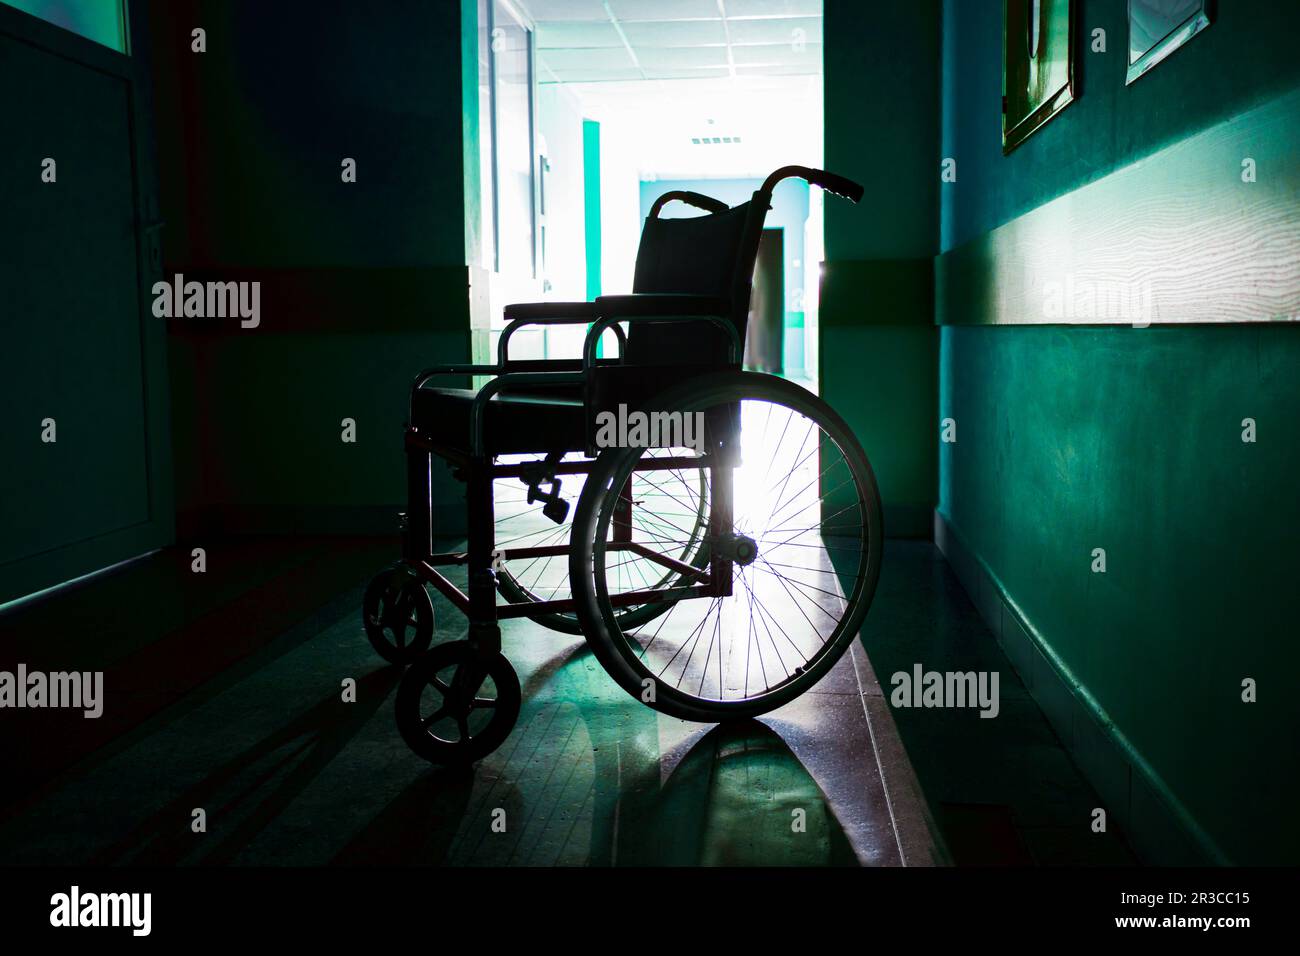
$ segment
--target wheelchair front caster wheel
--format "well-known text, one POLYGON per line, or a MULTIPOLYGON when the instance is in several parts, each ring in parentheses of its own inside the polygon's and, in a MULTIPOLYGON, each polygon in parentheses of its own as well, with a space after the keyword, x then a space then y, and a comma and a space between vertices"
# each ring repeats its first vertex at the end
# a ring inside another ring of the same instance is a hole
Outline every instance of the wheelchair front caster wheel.
POLYGON ((402 737, 415 753, 433 763, 444 765, 466 765, 488 755, 505 741, 519 716, 521 697, 519 680, 511 664, 499 652, 483 661, 468 641, 457 641, 436 646, 413 663, 401 680, 396 699, 396 721, 402 737))
POLYGON ((411 663, 431 645, 434 628, 434 614, 432 602, 421 581, 401 568, 394 568, 377 574, 367 587, 363 601, 363 623, 368 639, 378 654, 388 662, 403 666, 411 663))

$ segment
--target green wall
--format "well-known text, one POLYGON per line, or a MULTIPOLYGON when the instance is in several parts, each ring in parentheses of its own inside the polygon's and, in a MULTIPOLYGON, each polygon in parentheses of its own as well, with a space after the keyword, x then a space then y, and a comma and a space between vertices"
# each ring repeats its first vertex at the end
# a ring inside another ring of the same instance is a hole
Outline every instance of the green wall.
POLYGON ((1292 438, 1300 418, 1300 329, 1266 326, 1251 328, 945 328, 941 353, 941 408, 956 417, 958 441, 941 449, 940 509, 994 575, 1027 621, 1231 859, 1240 862, 1295 862, 1300 853, 1294 816, 1300 712, 1291 677, 1300 669, 1300 650, 1292 638, 1300 606, 1294 571, 1300 507, 1294 488, 1300 457, 1292 438), (1254 445, 1241 441, 1241 419, 1255 417, 1260 432, 1254 445), (1259 681, 1258 703, 1240 701, 1242 678, 1259 681), (1106 573, 1091 571, 1093 548, 1106 549, 1106 573))
MULTIPOLYGON (((470 268, 478 257, 476 4, 465 0, 457 30, 456 4, 404 2, 372 6, 328 0, 307 16, 263 2, 154 1, 149 9, 159 55, 155 72, 166 272, 262 281, 264 309, 260 328, 215 330, 192 322, 169 323, 179 526, 183 537, 218 531, 390 531, 404 496, 402 436, 408 385, 422 366, 469 360, 470 268), (195 24, 207 29, 208 54, 191 53, 189 34, 195 24), (357 160, 357 183, 341 182, 342 158, 357 160), (345 416, 357 421, 357 443, 339 440, 345 416), (294 48, 293 69, 285 69, 282 49, 294 48)), ((449 522, 461 515, 460 487, 439 470, 437 491, 449 522)))
POLYGON ((601 295, 602 250, 601 245, 600 162, 600 123, 585 118, 582 124, 584 192, 584 220, 586 275, 586 298, 590 301, 601 295))
POLYGON ((24 12, 48 21, 119 52, 127 52, 127 32, 124 0, 0 0, 24 12))
POLYGON ((1224 0, 1216 4, 1212 25, 1134 84, 1125 86, 1127 33, 1126 0, 1076 0, 1076 100, 1008 156, 1002 156, 1000 114, 1002 55, 1002 0, 944 0, 942 155, 958 160, 958 181, 941 187, 941 251, 947 251, 1034 208, 1218 122, 1224 121, 1295 87, 1300 80, 1300 57, 1295 54, 1300 32, 1300 4, 1275 0, 1224 0), (1090 52, 1092 30, 1106 31, 1107 53, 1090 52))
MULTIPOLYGON (((1131 327, 941 327, 938 414, 957 419, 957 443, 939 445, 939 512, 984 566, 1086 702, 1150 770, 1141 783, 1186 810, 1206 849, 1237 863, 1295 863, 1300 857, 1300 831, 1294 812, 1300 715, 1292 681, 1300 661, 1293 638, 1300 605, 1294 572, 1300 515, 1294 483, 1300 459, 1294 439, 1300 414, 1300 327, 1268 325, 1131 327), (1248 416, 1258 421, 1258 442, 1243 444, 1241 421, 1248 416), (1241 702, 1241 680, 1259 681, 1258 703, 1241 702), (1106 549, 1107 573, 1092 573, 1092 549, 1106 549)), ((1211 28, 1130 88, 1124 86, 1126 32, 1123 0, 1080 3, 1079 99, 1007 158, 1000 150, 1000 3, 948 0, 944 10, 943 155, 958 159, 958 182, 941 188, 942 246, 945 250, 1188 135, 1218 124, 1231 136, 1233 117, 1296 86, 1300 72, 1293 45, 1300 32, 1300 6, 1240 0, 1222 4, 1211 28), (1085 43, 1093 26, 1107 28, 1109 53, 1090 54, 1085 43)))
POLYGON ((933 257, 937 250, 939 57, 940 17, 938 0, 899 4, 863 4, 849 0, 827 0, 824 8, 825 166, 865 184, 865 198, 856 206, 829 195, 825 201, 825 261, 819 317, 820 391, 854 428, 874 467, 886 509, 885 530, 890 536, 928 536, 935 497, 935 414, 937 333, 933 325, 933 257))

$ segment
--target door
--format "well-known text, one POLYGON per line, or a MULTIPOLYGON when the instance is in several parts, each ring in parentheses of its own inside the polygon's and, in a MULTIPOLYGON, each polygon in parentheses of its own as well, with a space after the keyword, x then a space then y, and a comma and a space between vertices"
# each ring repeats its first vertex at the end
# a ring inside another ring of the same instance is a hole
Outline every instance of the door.
MULTIPOLYGON (((165 329, 152 317, 149 289, 160 276, 157 193, 151 155, 143 3, 119 36, 125 53, 0 3, 0 267, 0 603, 161 547, 173 535, 169 445, 166 439, 165 329)), ((94 0, 93 13, 122 8, 119 0, 94 0)), ((55 12, 77 4, 49 5, 55 12)))
POLYGON ((782 228, 764 228, 761 234, 752 287, 750 309, 746 334, 745 366, 755 370, 777 374, 784 371, 784 232, 782 228))

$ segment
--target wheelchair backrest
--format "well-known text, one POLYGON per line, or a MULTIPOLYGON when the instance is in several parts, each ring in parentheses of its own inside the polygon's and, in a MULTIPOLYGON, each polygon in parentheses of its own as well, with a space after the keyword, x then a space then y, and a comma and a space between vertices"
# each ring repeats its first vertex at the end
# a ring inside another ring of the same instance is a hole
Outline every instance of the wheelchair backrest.
MULTIPOLYGON (((657 216, 663 200, 656 202, 645 222, 636 259, 633 293, 668 293, 710 295, 730 300, 732 311, 731 317, 744 343, 755 259, 771 194, 760 190, 749 202, 730 208, 716 202, 717 210, 700 216, 665 219, 657 216)), ((626 348, 626 362, 637 365, 724 364, 726 351, 717 333, 703 326, 682 324, 640 325, 632 324, 626 348)))
MULTIPOLYGON (((776 169, 746 203, 730 208, 720 201, 693 192, 671 191, 655 201, 644 224, 635 267, 633 292, 644 294, 691 294, 723 298, 730 303, 730 314, 743 346, 749 312, 753 274, 762 230, 774 189, 782 180, 796 177, 856 203, 863 197, 864 187, 842 176, 821 169, 792 165, 776 169), (705 215, 662 220, 658 214, 664 204, 678 199, 707 211, 705 215)), ((630 408, 642 408, 678 381, 707 373, 705 369, 727 365, 729 349, 716 328, 700 323, 631 323, 622 362, 598 366, 587 379, 584 397, 588 418, 588 453, 595 455, 595 416, 625 404, 630 408)))

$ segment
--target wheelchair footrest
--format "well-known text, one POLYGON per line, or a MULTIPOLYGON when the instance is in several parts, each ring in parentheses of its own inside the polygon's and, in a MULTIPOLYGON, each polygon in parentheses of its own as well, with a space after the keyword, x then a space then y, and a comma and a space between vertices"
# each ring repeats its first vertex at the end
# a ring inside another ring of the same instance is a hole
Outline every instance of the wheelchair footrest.
POLYGON ((551 452, 546 458, 523 469, 523 480, 527 486, 527 503, 532 504, 538 501, 543 502, 542 513, 555 524, 562 524, 566 520, 571 504, 560 495, 561 481, 555 474, 555 467, 563 456, 564 452, 551 452), (540 487, 544 484, 549 485, 548 490, 544 491, 540 487))
POLYGON ((570 506, 568 501, 558 497, 558 493, 557 496, 547 501, 542 510, 545 516, 557 524, 562 524, 567 518, 570 506))

